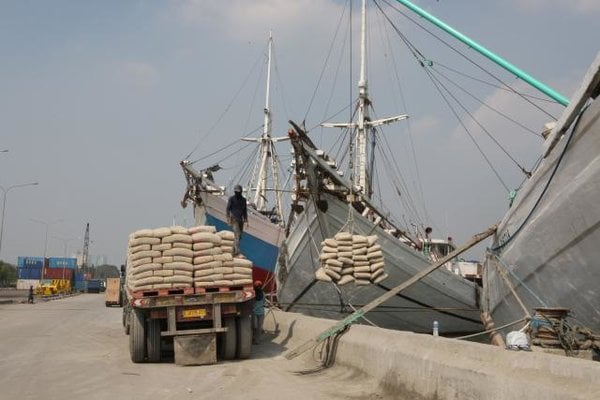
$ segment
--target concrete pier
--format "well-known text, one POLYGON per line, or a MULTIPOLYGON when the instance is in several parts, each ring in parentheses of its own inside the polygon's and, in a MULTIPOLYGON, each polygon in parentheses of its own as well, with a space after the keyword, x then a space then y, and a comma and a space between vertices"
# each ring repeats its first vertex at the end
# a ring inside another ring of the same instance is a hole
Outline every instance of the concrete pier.
MULTIPOLYGON (((544 353, 506 350, 495 346, 407 332, 395 331, 354 324, 339 340, 336 358, 336 364, 352 367, 378 380, 388 393, 407 399, 460 399, 497 400, 501 399, 538 400, 600 399, 600 363, 544 353)), ((277 332, 274 341, 290 350, 334 325, 334 321, 303 316, 299 314, 271 311, 265 320, 265 329, 277 332)), ((307 351, 302 357, 314 357, 313 352, 307 351)))

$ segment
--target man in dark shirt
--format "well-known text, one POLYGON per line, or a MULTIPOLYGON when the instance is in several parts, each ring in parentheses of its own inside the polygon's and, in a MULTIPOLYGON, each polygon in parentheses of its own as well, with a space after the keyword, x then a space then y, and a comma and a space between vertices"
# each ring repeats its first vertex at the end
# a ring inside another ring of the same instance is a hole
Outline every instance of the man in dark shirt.
POLYGON ((240 240, 243 230, 243 225, 248 222, 247 211, 247 202, 242 193, 242 188, 239 184, 234 186, 234 195, 230 197, 227 204, 226 213, 229 223, 232 227, 235 236, 234 243, 234 250, 233 248, 234 255, 238 255, 240 252, 240 240))

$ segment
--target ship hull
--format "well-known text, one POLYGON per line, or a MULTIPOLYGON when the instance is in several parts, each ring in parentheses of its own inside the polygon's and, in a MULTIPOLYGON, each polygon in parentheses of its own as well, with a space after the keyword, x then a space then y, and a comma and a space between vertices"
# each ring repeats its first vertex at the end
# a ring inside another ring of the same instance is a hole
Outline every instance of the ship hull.
MULTIPOLYGON (((315 272, 319 267, 320 242, 327 237, 332 237, 345 226, 348 220, 348 204, 328 194, 322 194, 321 199, 327 202, 327 211, 321 211, 311 202, 307 202, 305 209, 297 215, 288 235, 282 246, 277 274, 278 280, 278 299, 283 309, 323 318, 340 319, 380 296, 390 289, 402 283, 430 265, 425 257, 353 210, 353 234, 378 235, 377 243, 381 245, 385 260, 385 270, 389 277, 380 283, 366 286, 356 286, 352 283, 342 286, 315 280, 315 272)), ((461 278, 443 268, 441 268, 387 302, 368 313, 362 323, 371 323, 379 327, 420 332, 431 332, 434 319, 439 322, 441 334, 454 335, 482 330, 477 301, 478 295, 476 285, 461 278)))
MULTIPOLYGON (((274 291, 274 273, 280 245, 283 239, 284 231, 282 227, 273 223, 265 216, 250 208, 248 208, 248 223, 245 228, 240 241, 240 252, 254 263, 253 278, 266 284, 265 291, 274 291)), ((195 205, 195 217, 197 225, 213 225, 219 230, 232 230, 231 226, 227 223, 226 213, 227 197, 204 192, 201 197, 202 201, 200 205, 195 205)))
MULTIPOLYGON (((535 307, 568 307, 577 323, 600 332, 600 218, 600 99, 596 98, 583 113, 574 123, 519 191, 517 199, 499 226, 492 249, 498 248, 487 257, 484 272, 482 305, 491 315, 497 327, 522 319, 527 312, 532 313, 535 307)), ((598 92, 600 86, 596 80, 596 86, 580 89, 583 93, 598 92)), ((577 96, 573 102, 579 102, 577 96)))

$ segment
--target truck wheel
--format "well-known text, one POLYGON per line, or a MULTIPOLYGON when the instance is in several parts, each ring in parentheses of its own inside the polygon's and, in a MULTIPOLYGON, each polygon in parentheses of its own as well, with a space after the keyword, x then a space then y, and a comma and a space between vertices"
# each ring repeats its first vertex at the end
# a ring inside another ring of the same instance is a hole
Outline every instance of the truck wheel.
POLYGON ((160 362, 161 358, 161 327, 160 320, 156 319, 147 319, 147 353, 149 362, 160 362))
POLYGON ((130 328, 129 343, 130 355, 132 362, 137 363, 143 362, 145 358, 146 348, 146 340, 145 317, 143 313, 132 308, 130 315, 130 328))
POLYGON ((244 359, 249 358, 251 354, 252 344, 252 322, 250 314, 243 315, 236 319, 237 324, 237 349, 236 354, 237 358, 244 359))
POLYGON ((130 319, 129 314, 130 316, 130 308, 127 304, 123 309, 123 325, 125 332, 126 336, 130 334, 130 322, 129 324, 130 319))
POLYGON ((221 354, 223 359, 228 360, 235 359, 237 343, 236 336, 237 338, 236 322, 234 317, 228 317, 223 319, 223 326, 228 328, 227 332, 223 333, 221 354))

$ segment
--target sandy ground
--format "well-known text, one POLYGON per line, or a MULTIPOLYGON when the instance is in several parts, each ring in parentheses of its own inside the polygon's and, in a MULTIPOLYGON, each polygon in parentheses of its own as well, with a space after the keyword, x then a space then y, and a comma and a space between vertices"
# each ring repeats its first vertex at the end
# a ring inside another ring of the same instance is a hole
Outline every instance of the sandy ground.
POLYGON ((307 374, 300 373, 314 368, 318 365, 310 360, 286 360, 282 355, 288 348, 270 342, 268 333, 264 343, 254 347, 251 360, 224 362, 210 366, 181 367, 169 362, 157 364, 133 364, 129 359, 128 338, 123 332, 120 308, 105 308, 103 294, 84 294, 68 298, 33 304, 0 304, 0 399, 127 399, 204 399, 209 398, 232 399, 282 399, 286 400, 329 399, 388 399, 376 383, 355 371, 337 366, 317 373, 307 374))

